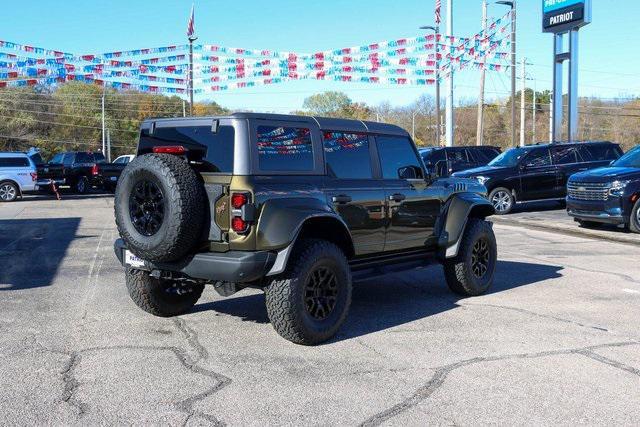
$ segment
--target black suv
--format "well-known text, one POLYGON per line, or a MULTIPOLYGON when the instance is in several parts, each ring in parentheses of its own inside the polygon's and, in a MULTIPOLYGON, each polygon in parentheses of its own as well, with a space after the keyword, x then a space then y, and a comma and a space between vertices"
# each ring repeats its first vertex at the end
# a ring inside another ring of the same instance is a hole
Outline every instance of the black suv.
POLYGON ((485 187, 475 181, 452 178, 433 180, 427 172, 408 133, 397 126, 372 122, 282 115, 240 113, 225 117, 146 120, 142 125, 136 158, 128 164, 118 181, 115 197, 115 218, 121 237, 115 244, 115 253, 126 269, 126 282, 131 297, 142 309, 159 316, 179 315, 192 308, 208 283, 225 296, 247 287, 264 289, 268 315, 277 333, 296 343, 313 344, 333 337, 346 315, 351 301, 352 280, 415 267, 435 260, 443 264, 447 283, 454 292, 464 295, 478 295, 486 291, 493 281, 498 252, 491 224, 484 219, 495 211, 487 200, 485 187))
POLYGON ((497 147, 487 146, 469 146, 467 147, 429 147, 420 149, 420 154, 427 168, 433 172, 438 177, 448 177, 453 173, 475 168, 486 165, 501 153, 501 149, 497 147))
POLYGON ((621 156, 622 151, 619 145, 608 142, 582 142, 574 143, 541 144, 509 149, 490 162, 487 166, 452 174, 456 177, 473 178, 487 187, 489 198, 496 210, 497 214, 508 214, 517 202, 545 200, 563 200, 566 196, 566 187, 569 176, 575 173, 607 165, 621 156))
POLYGON ((575 174, 570 177, 567 190, 567 212, 585 227, 599 223, 623 225, 640 234, 640 147, 636 147, 614 162, 609 166, 575 174))

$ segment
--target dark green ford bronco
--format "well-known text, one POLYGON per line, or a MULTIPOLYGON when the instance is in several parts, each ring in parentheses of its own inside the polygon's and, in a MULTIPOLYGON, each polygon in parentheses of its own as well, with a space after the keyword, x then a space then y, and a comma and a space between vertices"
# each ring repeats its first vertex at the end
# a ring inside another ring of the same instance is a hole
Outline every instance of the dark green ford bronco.
POLYGON ((493 282, 497 250, 491 223, 485 220, 495 211, 486 198, 486 189, 476 181, 456 178, 437 179, 424 166, 408 133, 397 126, 373 122, 300 116, 243 113, 221 117, 146 120, 142 125, 137 156, 123 171, 115 194, 115 217, 121 237, 115 243, 115 253, 126 269, 126 283, 133 301, 143 309, 157 316, 172 316, 187 312, 200 298, 205 285, 211 285, 224 297, 244 288, 264 289, 268 315, 275 330, 285 338, 299 344, 316 344, 332 337, 345 319, 350 305, 353 281, 438 261, 443 264, 447 283, 453 292, 466 296, 483 294, 493 282))

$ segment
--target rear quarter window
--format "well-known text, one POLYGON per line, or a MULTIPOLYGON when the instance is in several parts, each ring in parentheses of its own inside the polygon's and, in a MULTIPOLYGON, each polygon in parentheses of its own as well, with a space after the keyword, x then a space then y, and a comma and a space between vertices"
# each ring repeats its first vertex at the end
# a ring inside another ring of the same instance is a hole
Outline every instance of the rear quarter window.
POLYGON ((613 144, 594 144, 590 145, 584 146, 584 150, 580 153, 587 156, 586 161, 607 161, 615 160, 619 158, 621 154, 620 149, 617 145, 613 144))
POLYGON ((13 167, 26 167, 30 166, 30 164, 27 158, 21 157, 0 157, 0 167, 6 168, 13 167))
POLYGON ((309 128, 298 127, 270 126, 261 125, 257 127, 257 145, 259 169, 263 171, 281 171, 302 172, 313 171, 314 165, 311 132, 309 128))

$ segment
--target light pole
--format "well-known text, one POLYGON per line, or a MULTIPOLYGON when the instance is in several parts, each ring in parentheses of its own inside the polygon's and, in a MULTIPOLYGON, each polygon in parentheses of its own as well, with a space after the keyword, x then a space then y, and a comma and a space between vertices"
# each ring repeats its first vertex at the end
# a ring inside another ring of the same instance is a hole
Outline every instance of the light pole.
POLYGON ((435 103, 436 125, 435 124, 436 132, 436 146, 440 145, 441 126, 440 123, 440 89, 439 68, 440 64, 439 57, 439 35, 440 35, 438 26, 423 26, 419 28, 425 30, 430 30, 434 32, 435 46, 435 62, 436 66, 435 73, 435 103))
POLYGON ((516 147, 516 129, 515 125, 516 113, 515 101, 516 87, 516 0, 511 1, 498 1, 495 3, 511 7, 511 121, 512 129, 511 142, 512 146, 516 147))
POLYGON ((198 38, 194 35, 188 36, 189 44, 189 87, 190 107, 189 112, 190 110, 190 116, 194 115, 193 114, 194 95, 193 68, 193 42, 198 38))
MULTIPOLYGON (((454 122, 455 118, 454 109, 454 84, 453 80, 454 76, 453 67, 450 67, 450 73, 447 82, 446 113, 446 146, 450 147, 454 145, 454 122)), ((453 0, 447 0, 447 34, 450 42, 453 35, 453 0)))
MULTIPOLYGON (((484 98, 486 74, 485 64, 486 60, 484 58, 480 72, 481 75, 480 80, 480 86, 478 102, 477 126, 476 137, 476 145, 481 146, 483 145, 484 121, 484 98)), ((483 37, 486 37, 487 23, 487 0, 483 0, 482 5, 482 25, 483 37)))

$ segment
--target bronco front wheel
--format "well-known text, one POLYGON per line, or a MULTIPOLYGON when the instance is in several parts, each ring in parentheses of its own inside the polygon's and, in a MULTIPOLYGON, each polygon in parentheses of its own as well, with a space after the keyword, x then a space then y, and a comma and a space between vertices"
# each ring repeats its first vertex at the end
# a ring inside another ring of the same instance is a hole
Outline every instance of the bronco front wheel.
POLYGON ((492 285, 497 261, 497 246, 495 236, 490 223, 482 219, 470 218, 463 235, 457 256, 444 262, 445 277, 449 287, 454 293, 465 296, 475 296, 483 294, 492 285))
POLYGON ((347 260, 343 252, 334 244, 322 240, 306 239, 297 243, 294 253, 292 253, 287 270, 272 281, 265 290, 267 312, 273 327, 282 337, 297 344, 314 345, 330 339, 337 331, 345 319, 350 305, 352 289, 351 276, 347 260))

